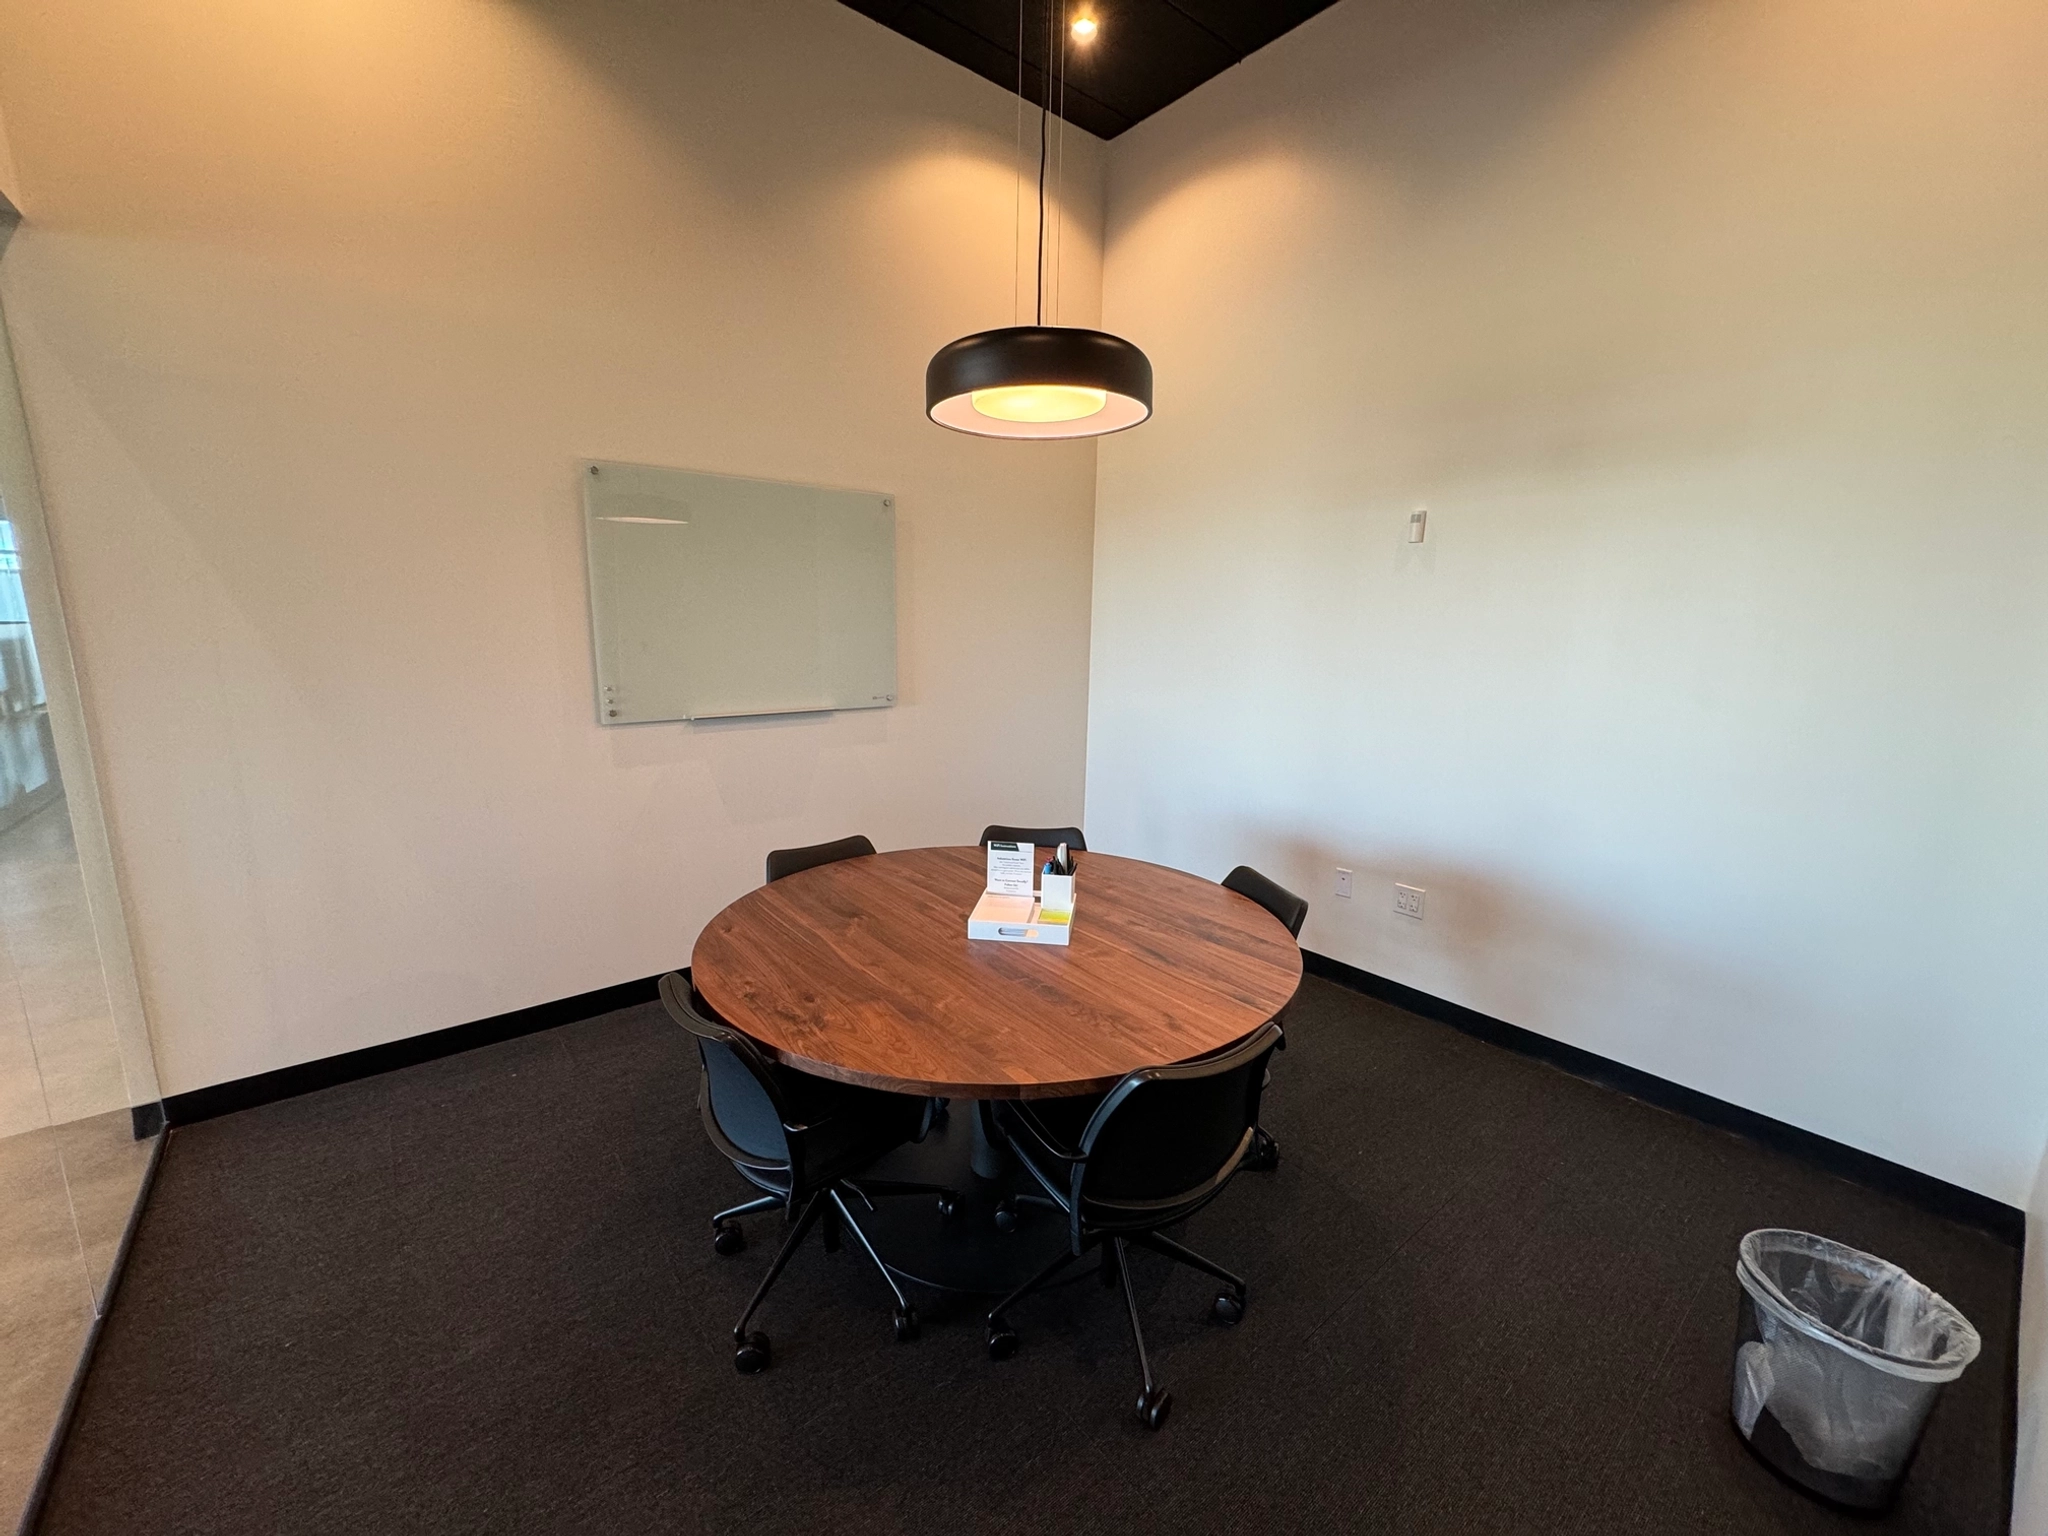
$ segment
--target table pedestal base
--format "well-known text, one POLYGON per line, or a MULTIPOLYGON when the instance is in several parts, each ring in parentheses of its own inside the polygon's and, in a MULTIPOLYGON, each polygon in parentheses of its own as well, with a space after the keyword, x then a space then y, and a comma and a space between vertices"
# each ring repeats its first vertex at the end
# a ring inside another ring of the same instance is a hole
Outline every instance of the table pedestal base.
POLYGON ((855 1206, 861 1223, 890 1269, 918 1284, 948 1291, 1002 1295, 1029 1280, 1068 1244, 1068 1226, 1064 1214, 1038 1206, 1020 1207, 1014 1231, 998 1231, 993 1217, 999 1200, 1011 1193, 1038 1192, 1038 1185, 978 1133, 978 1106, 972 1101, 954 1100, 945 1121, 930 1132, 922 1143, 908 1144, 885 1157, 870 1170, 872 1177, 941 1184, 959 1191, 960 1201, 952 1221, 941 1221, 935 1200, 922 1197, 878 1198, 874 1213, 855 1206), (977 1172, 977 1166, 999 1168, 994 1178, 977 1172))

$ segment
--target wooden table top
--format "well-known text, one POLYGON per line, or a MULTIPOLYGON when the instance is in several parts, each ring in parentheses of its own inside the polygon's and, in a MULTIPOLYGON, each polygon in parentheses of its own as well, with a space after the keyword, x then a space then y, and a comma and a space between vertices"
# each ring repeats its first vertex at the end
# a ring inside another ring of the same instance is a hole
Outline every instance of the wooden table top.
POLYGON ((1036 1098, 1104 1091, 1130 1070, 1194 1058, 1239 1040, 1278 1013, 1294 994, 1302 973, 1301 953, 1283 925, 1254 902, 1189 873, 1099 853, 1077 853, 1076 914, 1068 947, 968 940, 967 919, 984 886, 986 858, 978 846, 890 852, 821 866, 762 887, 728 906, 704 929, 693 951, 693 983, 717 1012, 788 1065, 833 1079, 882 1089, 965 1098, 1036 1098))

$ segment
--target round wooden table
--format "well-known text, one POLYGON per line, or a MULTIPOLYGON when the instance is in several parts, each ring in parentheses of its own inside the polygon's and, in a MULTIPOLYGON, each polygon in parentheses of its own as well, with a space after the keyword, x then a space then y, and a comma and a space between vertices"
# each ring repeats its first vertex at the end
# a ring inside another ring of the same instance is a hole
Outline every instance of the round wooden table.
MULTIPOLYGON (((1062 947, 968 940, 965 925, 986 879, 982 848, 921 848, 839 861, 763 886, 724 909, 699 936, 691 961, 694 985, 721 1016, 792 1068, 863 1086, 963 1100, 1050 1097, 1105 1091, 1130 1070, 1198 1057, 1241 1039, 1281 1011, 1301 981, 1301 953, 1283 925, 1255 903, 1194 875, 1100 853, 1077 854, 1076 911, 1069 945, 1062 947)), ((925 1202, 883 1200, 871 1226, 886 1259, 914 1279, 954 1289, 1000 1291, 1027 1276, 1065 1234, 1063 1222, 1042 1214, 1008 1235, 994 1230, 992 1206, 1023 1183, 977 1142, 977 1113, 955 1113, 923 1143, 901 1149, 875 1169, 876 1176, 948 1183, 966 1197, 960 1216, 943 1230, 925 1202)))

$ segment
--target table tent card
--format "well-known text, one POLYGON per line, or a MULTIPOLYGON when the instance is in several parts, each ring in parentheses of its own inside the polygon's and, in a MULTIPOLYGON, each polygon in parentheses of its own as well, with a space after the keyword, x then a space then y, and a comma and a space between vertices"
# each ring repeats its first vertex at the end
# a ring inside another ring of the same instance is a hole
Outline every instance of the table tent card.
POLYGON ((1034 893, 1033 867, 1035 850, 1034 844, 993 841, 986 846, 986 894, 1029 897, 1034 893))

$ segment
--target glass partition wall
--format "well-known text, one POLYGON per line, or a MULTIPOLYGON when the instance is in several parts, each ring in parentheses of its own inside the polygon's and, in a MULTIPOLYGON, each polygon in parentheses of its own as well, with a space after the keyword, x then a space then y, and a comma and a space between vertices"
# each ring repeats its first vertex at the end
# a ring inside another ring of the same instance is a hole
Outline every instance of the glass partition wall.
MULTIPOLYGON (((12 1530, 26 1513, 89 1347, 163 1136, 161 1105, 93 769, 11 351, 0 313, 0 1531, 12 1530)), ((0 260, 12 228, 0 222, 0 260)))

